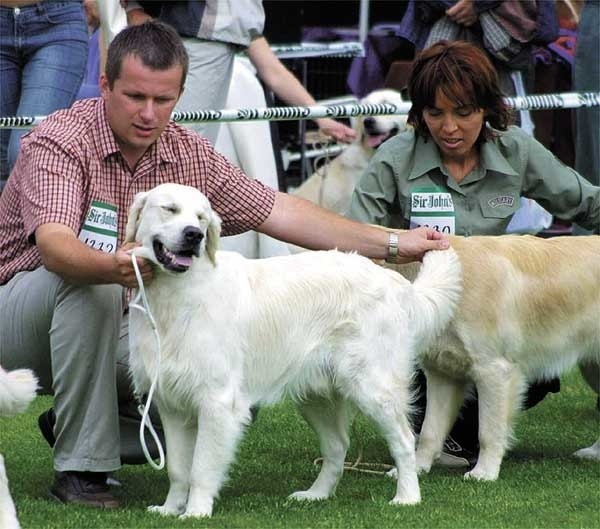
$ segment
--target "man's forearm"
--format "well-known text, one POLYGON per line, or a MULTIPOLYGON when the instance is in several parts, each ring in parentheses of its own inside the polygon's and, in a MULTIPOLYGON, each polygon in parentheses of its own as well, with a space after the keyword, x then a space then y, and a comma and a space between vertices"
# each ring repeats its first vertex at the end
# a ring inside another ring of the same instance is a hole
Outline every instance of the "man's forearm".
POLYGON ((387 257, 388 245, 388 235, 383 231, 338 215, 322 208, 306 200, 283 193, 278 193, 271 216, 261 225, 260 230, 274 237, 308 249, 323 250, 336 248, 343 251, 355 251, 370 258, 383 259, 387 257))

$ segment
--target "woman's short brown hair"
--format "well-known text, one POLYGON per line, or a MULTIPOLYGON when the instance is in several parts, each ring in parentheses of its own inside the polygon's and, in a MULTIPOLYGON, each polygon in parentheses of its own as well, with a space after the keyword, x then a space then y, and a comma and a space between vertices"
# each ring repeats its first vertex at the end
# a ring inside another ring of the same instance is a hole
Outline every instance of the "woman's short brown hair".
MULTIPOLYGON (((495 129, 505 130, 512 120, 512 114, 505 104, 503 95, 499 87, 498 74, 485 52, 474 45, 463 41, 440 41, 418 54, 414 62, 408 85, 409 96, 412 103, 408 116, 408 121, 420 135, 426 138, 430 135, 423 117, 424 109, 435 107, 436 92, 440 88, 447 98, 459 105, 470 106, 484 111, 485 120, 495 129)), ((484 126, 477 143, 490 139, 490 130, 484 126)))

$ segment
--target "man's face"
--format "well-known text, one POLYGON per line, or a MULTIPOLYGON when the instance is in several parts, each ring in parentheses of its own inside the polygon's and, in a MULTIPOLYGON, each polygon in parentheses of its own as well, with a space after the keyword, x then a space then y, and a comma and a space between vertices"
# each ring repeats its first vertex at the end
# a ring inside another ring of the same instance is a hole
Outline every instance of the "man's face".
POLYGON ((133 55, 128 55, 123 59, 120 75, 111 89, 104 74, 100 80, 102 95, 105 102, 108 121, 121 152, 132 169, 144 153, 158 138, 168 124, 172 112, 181 93, 182 67, 177 65, 165 70, 154 70, 144 65, 139 58, 133 55))

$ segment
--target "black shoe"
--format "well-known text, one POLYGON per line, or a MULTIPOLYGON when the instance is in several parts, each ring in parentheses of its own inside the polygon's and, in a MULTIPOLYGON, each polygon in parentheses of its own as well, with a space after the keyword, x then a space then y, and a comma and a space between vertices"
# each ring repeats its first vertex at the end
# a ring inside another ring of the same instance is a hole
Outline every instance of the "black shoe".
POLYGON ((452 437, 448 436, 444 444, 443 450, 438 462, 440 465, 450 467, 473 467, 477 461, 477 456, 472 452, 464 448, 455 441, 452 437))
POLYGON ((39 416, 38 421, 38 425, 43 436, 50 446, 53 448, 55 443, 55 438, 53 430, 56 420, 55 414, 53 408, 51 408, 44 412, 39 416))
MULTIPOLYGON (((132 465, 145 464, 147 461, 140 444, 139 437, 139 430, 141 419, 139 417, 132 417, 125 415, 119 415, 120 441, 120 455, 122 463, 132 465)), ((41 432, 50 447, 54 447, 55 443, 55 438, 53 430, 56 420, 56 416, 52 407, 38 417, 38 424, 41 432)), ((158 459, 159 455, 158 447, 150 434, 146 431, 146 440, 148 451, 153 459, 158 459)), ((161 426, 154 425, 164 450, 166 450, 164 435, 161 426)))
POLYGON ((50 498, 63 503, 83 505, 92 507, 110 509, 115 509, 120 506, 120 502, 112 495, 106 482, 106 473, 100 472, 76 472, 66 471, 66 472, 55 472, 55 480, 49 492, 50 498))

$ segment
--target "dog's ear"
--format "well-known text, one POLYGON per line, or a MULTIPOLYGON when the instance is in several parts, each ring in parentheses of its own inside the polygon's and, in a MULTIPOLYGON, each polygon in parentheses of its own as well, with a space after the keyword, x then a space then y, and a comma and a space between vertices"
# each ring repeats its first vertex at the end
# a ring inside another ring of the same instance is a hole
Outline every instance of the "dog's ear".
POLYGON ((141 212, 146 202, 148 192, 141 192, 136 194, 128 213, 128 218, 125 233, 125 243, 131 242, 135 242, 137 230, 139 223, 141 212))
POLYGON ((206 250, 210 260, 216 267, 216 253, 218 249, 221 230, 221 220, 217 214, 211 209, 210 213, 209 222, 207 233, 206 250))

